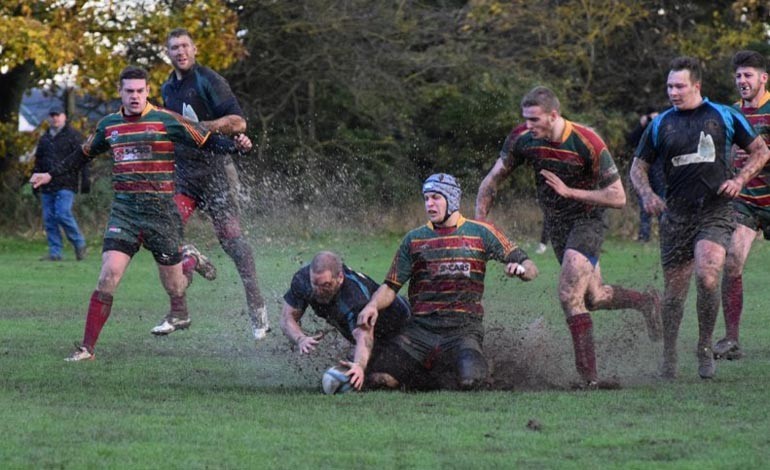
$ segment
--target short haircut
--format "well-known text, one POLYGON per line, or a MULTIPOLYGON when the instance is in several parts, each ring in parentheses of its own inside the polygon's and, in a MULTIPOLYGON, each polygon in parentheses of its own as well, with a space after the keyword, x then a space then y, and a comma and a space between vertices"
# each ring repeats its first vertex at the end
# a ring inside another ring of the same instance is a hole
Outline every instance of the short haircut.
POLYGON ((554 92, 545 86, 537 86, 530 91, 521 99, 521 108, 539 106, 547 113, 554 110, 558 112, 560 111, 560 103, 554 92))
POLYGON ((124 79, 142 79, 148 82, 149 80, 148 72, 144 69, 140 67, 132 66, 126 66, 121 72, 119 78, 119 85, 122 89, 124 79))
POLYGON ((321 251, 315 255, 310 264, 311 271, 316 274, 320 274, 326 271, 330 271, 333 277, 339 276, 343 269, 343 265, 341 257, 336 253, 329 251, 321 251))
POLYGON ((672 60, 670 64, 670 72, 675 72, 687 70, 690 74, 690 78, 693 83, 697 83, 701 82, 702 72, 699 60, 693 57, 685 56, 681 56, 672 60))
POLYGON ((187 29, 183 28, 175 28, 168 33, 166 41, 166 45, 168 45, 171 39, 186 36, 191 39, 189 40, 194 43, 192 36, 187 29))
POLYGON ((767 72, 767 62, 764 56, 758 52, 750 50, 741 50, 734 55, 732 61, 732 66, 734 71, 741 67, 747 67, 754 68, 763 72, 767 72))

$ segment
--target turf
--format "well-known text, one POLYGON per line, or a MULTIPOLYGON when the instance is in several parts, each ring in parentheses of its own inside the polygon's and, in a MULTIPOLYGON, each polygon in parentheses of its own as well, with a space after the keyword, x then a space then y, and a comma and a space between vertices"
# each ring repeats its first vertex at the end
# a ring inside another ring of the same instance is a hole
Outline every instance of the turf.
MULTIPOLYGON (((496 390, 480 392, 370 393, 325 396, 320 393, 320 376, 342 351, 338 337, 329 334, 316 357, 300 358, 277 329, 281 297, 293 272, 319 248, 341 250, 350 266, 382 279, 399 240, 395 237, 327 237, 290 241, 255 239, 258 268, 275 330, 257 347, 249 338, 240 283, 232 264, 215 244, 204 247, 219 267, 220 277, 212 283, 198 277, 188 293, 194 321, 191 329, 163 338, 152 337, 148 331, 164 314, 168 304, 151 257, 144 251, 137 256, 118 290, 112 315, 99 340, 96 361, 73 364, 62 361, 82 334, 86 305, 100 269, 96 246, 85 262, 38 263, 43 244, 0 239, 0 460, 5 468, 552 468, 682 468, 765 467, 770 455, 770 424, 766 394, 770 381, 770 292, 764 289, 770 245, 756 243, 743 280, 747 290, 741 340, 748 357, 740 361, 720 362, 714 381, 697 379, 694 353, 696 325, 693 292, 688 301, 680 339, 680 378, 672 382, 658 380, 656 370, 661 346, 648 342, 641 317, 631 312, 600 312, 594 315, 600 373, 620 380, 622 390, 590 392, 569 390, 569 382, 576 380, 567 331, 556 298, 556 264, 551 252, 535 258, 542 276, 530 284, 505 279, 499 266, 489 267, 485 303, 489 332, 485 349, 495 363, 496 390)), ((640 287, 662 284, 656 246, 609 241, 601 258, 606 281, 640 287)), ((311 331, 328 328, 309 313, 303 325, 311 331)), ((720 318, 717 335, 724 329, 720 318)))

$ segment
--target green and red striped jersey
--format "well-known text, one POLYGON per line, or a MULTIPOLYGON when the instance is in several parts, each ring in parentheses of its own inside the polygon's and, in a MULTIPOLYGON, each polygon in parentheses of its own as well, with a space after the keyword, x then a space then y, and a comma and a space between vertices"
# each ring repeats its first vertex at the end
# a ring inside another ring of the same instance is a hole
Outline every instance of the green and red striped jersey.
POLYGON ((546 216, 552 219, 570 220, 575 218, 600 217, 604 208, 575 200, 563 198, 547 185, 544 178, 540 173, 541 169, 549 170, 559 177, 569 187, 588 190, 604 188, 619 179, 618 170, 605 143, 597 133, 590 128, 565 119, 565 128, 559 142, 554 142, 547 139, 535 139, 524 124, 514 128, 506 139, 500 154, 502 160, 508 168, 514 168, 526 162, 534 168, 538 198, 546 216))
POLYGON ((98 124, 96 130, 87 140, 82 149, 83 156, 90 158, 110 150, 113 158, 113 187, 116 198, 133 194, 165 194, 170 196, 174 195, 174 149, 176 144, 200 147, 205 144, 210 134, 197 124, 187 121, 177 114, 148 104, 140 116, 124 116, 122 110, 104 117, 98 124))
POLYGON ((466 314, 483 315, 482 299, 487 260, 493 259, 503 262, 523 262, 527 255, 491 224, 466 219, 461 216, 457 226, 449 228, 435 227, 430 223, 409 232, 401 242, 385 281, 396 292, 409 280, 408 295, 413 314, 418 315, 438 314, 443 315, 466 314))
MULTIPOLYGON (((747 205, 761 210, 770 211, 770 164, 762 169, 758 175, 746 183, 739 196, 740 200, 747 205)), ((770 92, 765 92, 760 101, 759 107, 747 107, 742 100, 733 106, 743 113, 756 132, 770 145, 770 92)), ((738 148, 733 164, 737 173, 743 166, 748 158, 748 154, 742 149, 738 148)))

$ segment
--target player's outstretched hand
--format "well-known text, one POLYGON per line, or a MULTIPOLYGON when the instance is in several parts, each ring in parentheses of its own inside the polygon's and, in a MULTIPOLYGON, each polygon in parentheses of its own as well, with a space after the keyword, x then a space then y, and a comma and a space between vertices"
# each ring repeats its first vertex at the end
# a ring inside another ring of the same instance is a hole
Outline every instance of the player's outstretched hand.
POLYGON ((323 337, 323 332, 313 336, 303 336, 297 341, 297 345, 299 349, 301 354, 309 354, 314 351, 317 345, 323 337))
POLYGON ((739 177, 735 177, 724 182, 722 184, 719 188, 718 193, 725 196, 730 198, 734 198, 738 196, 743 186, 743 182, 739 177))
POLYGON ((51 181, 52 177, 49 173, 33 173, 29 181, 33 188, 36 189, 43 185, 47 184, 51 181))
POLYGON ((241 133, 234 137, 235 144, 239 151, 246 153, 250 151, 253 146, 251 141, 247 135, 241 133))
POLYGON ((350 377, 350 382, 356 390, 360 391, 364 383, 364 377, 365 379, 364 371, 359 364, 354 362, 342 360, 338 363, 350 369, 344 374, 350 377))
POLYGON ((367 304, 360 312, 357 318, 357 326, 364 328, 372 328, 375 326, 378 316, 378 311, 376 307, 372 305, 367 304))

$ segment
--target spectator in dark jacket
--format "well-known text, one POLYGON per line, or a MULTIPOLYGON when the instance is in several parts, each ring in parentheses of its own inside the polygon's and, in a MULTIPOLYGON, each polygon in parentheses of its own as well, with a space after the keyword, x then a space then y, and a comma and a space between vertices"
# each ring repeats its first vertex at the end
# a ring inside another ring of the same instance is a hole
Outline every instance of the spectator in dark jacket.
MULTIPOLYGON (((71 172, 55 177, 49 184, 42 187, 41 199, 43 211, 43 218, 49 250, 48 254, 42 257, 40 261, 61 261, 63 243, 60 228, 64 230, 66 237, 73 244, 77 261, 84 259, 86 252, 86 242, 72 212, 75 194, 80 186, 81 193, 89 193, 90 187, 88 164, 79 172, 71 172)), ((39 140, 35 154, 34 173, 48 172, 61 160, 79 147, 85 138, 67 123, 67 117, 62 106, 54 104, 49 111, 49 127, 39 140)))

